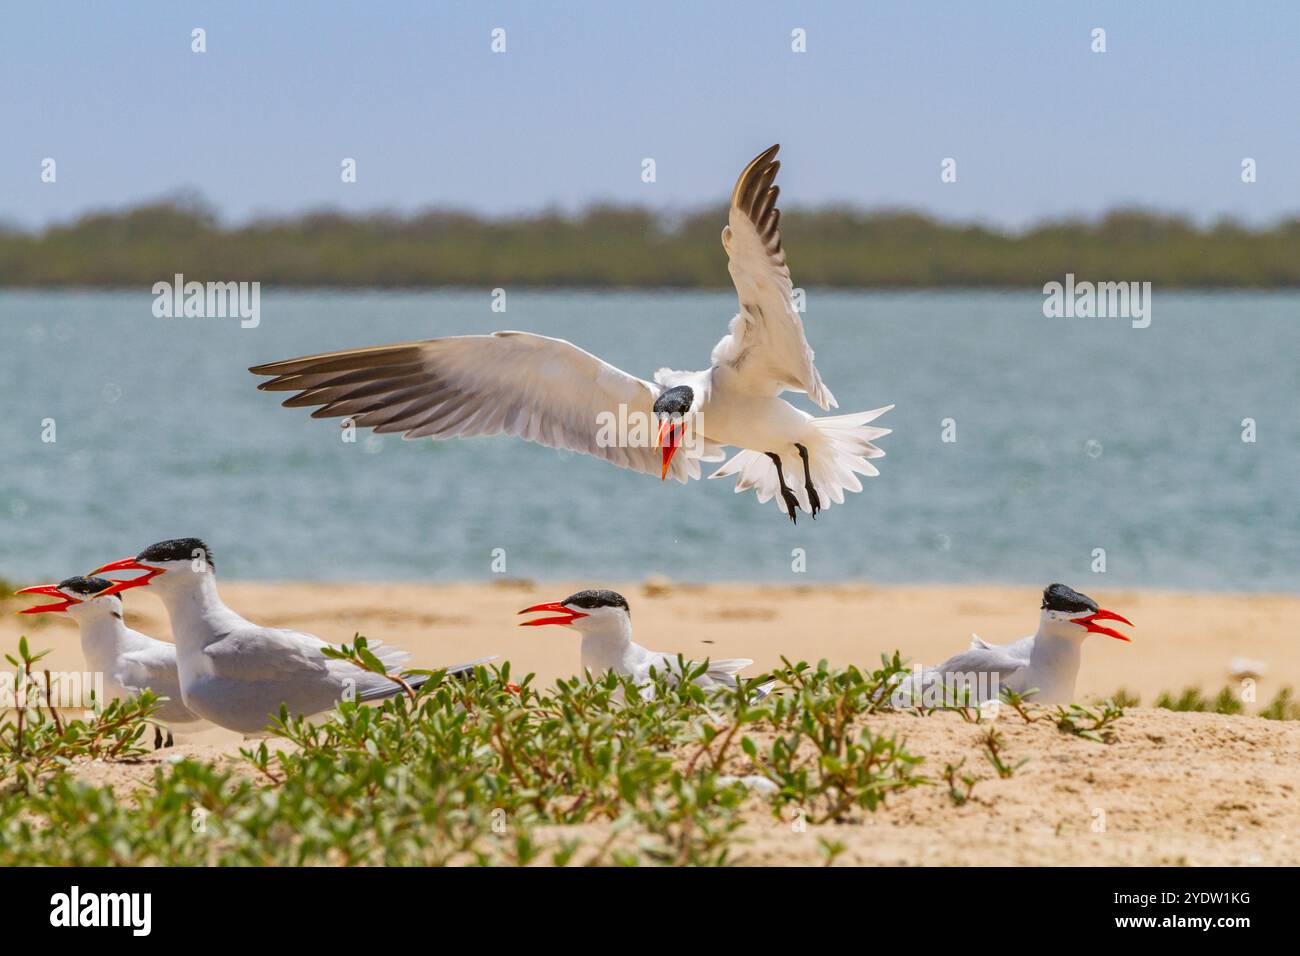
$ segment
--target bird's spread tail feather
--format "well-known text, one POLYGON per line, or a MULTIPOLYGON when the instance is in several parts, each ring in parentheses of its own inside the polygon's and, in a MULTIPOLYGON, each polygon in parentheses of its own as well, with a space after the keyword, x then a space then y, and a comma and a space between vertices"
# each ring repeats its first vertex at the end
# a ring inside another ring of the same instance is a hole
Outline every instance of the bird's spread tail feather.
MULTIPOLYGON (((875 476, 880 473, 870 460, 884 456, 885 452, 874 444, 875 440, 889 434, 892 430, 869 425, 874 420, 895 407, 888 405, 874 410, 809 419, 813 427, 805 445, 808 453, 810 474, 822 508, 844 503, 844 491, 857 492, 863 490, 858 475, 875 476)), ((713 479, 737 475, 736 493, 754 489, 760 504, 774 498, 783 514, 789 511, 780 490, 777 467, 765 451, 746 449, 735 455, 709 477, 713 479)), ((780 453, 783 477, 787 486, 794 494, 801 509, 811 514, 813 510, 805 487, 803 461, 792 445, 780 453)))

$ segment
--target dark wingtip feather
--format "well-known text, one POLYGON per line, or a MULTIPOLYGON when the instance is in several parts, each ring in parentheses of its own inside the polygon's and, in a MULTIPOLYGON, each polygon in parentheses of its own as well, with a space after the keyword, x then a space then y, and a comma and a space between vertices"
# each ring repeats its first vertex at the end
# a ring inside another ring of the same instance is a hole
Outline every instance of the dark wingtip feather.
POLYGON ((743 209, 747 214, 752 204, 755 183, 770 166, 780 147, 779 143, 768 148, 753 159, 743 170, 734 187, 731 202, 733 206, 743 209))

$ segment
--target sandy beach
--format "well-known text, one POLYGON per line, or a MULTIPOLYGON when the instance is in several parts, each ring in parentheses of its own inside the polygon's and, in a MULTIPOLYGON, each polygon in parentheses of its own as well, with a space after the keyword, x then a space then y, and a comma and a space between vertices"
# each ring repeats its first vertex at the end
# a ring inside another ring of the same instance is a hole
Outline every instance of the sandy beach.
MULTIPOLYGON (((820 837, 845 845, 837 862, 863 864, 1300 865, 1300 723, 1202 713, 1177 713, 1150 708, 1157 694, 1197 685, 1211 694, 1230 682, 1229 661, 1244 657, 1263 663, 1255 710, 1285 685, 1300 686, 1300 642, 1294 640, 1300 597, 1283 595, 1191 594, 1087 588, 1089 594, 1135 621, 1131 645, 1098 636, 1087 643, 1079 685, 1080 700, 1108 695, 1122 688, 1143 698, 1117 725, 1118 740, 1108 746, 1061 734, 1047 719, 1030 725, 1011 715, 998 720, 1010 757, 1029 760, 1010 780, 998 779, 981 757, 980 729, 954 715, 880 715, 871 729, 902 736, 933 776, 962 759, 979 780, 967 804, 953 807, 944 787, 927 787, 892 798, 885 808, 846 824, 797 829, 758 801, 745 814, 741 862, 771 864, 818 863, 820 837)), ((973 630, 994 643, 1018 638, 1036 627, 1038 588, 713 585, 698 587, 652 582, 613 585, 629 598, 638 639, 697 657, 752 656, 755 672, 787 658, 870 664, 893 649, 930 663, 964 646, 973 630)), ((226 583, 221 588, 230 605, 259 623, 296 627, 339 642, 358 632, 411 649, 415 666, 432 666, 492 654, 511 662, 515 675, 534 672, 543 683, 572 674, 578 668, 578 638, 565 630, 516 628, 516 611, 531 604, 562 598, 583 585, 504 581, 450 586, 226 583)), ((24 631, 35 649, 52 648, 51 670, 82 668, 76 627, 66 619, 20 617, 8 612, 0 626, 0 645, 9 650, 24 631)), ((88 781, 131 786, 147 783, 163 752, 129 764, 88 764, 73 770, 88 781)), ((221 760, 235 753, 239 740, 225 731, 210 731, 182 740, 172 753, 221 760)), ((128 624, 157 636, 170 636, 162 606, 152 594, 135 593, 127 603, 128 624)), ((588 835, 595 846, 607 835, 597 825, 588 835)))
MULTIPOLYGON (((904 657, 932 664, 966 647, 972 632, 1000 644, 1035 632, 1041 588, 1001 586, 960 587, 844 585, 792 586, 748 584, 688 585, 664 581, 536 583, 506 579, 498 582, 454 585, 221 582, 222 594, 231 607, 258 623, 304 630, 332 642, 348 641, 358 632, 411 650, 413 666, 430 667, 494 654, 510 662, 516 676, 532 672, 544 683, 579 670, 579 637, 568 630, 517 628, 517 611, 532 604, 561 599, 583 587, 611 586, 629 599, 637 641, 659 650, 679 651, 691 658, 750 657, 756 671, 777 665, 783 655, 795 661, 826 658, 834 665, 877 665, 881 654, 899 650, 904 657)), ((1300 688, 1300 596, 1111 590, 1089 582, 1073 582, 1101 603, 1134 621, 1131 644, 1098 636, 1087 641, 1078 686, 1079 699, 1109 695, 1123 687, 1150 705, 1158 693, 1195 685, 1213 693, 1230 681, 1229 662, 1242 657, 1266 666, 1257 688, 1262 703, 1287 684, 1300 688)), ((51 647, 51 670, 81 668, 76 625, 65 617, 4 615, 0 623, 0 646, 10 648, 26 632, 35 648, 51 647)), ((145 590, 127 594, 127 625, 164 640, 171 637, 162 602, 145 590)), ((10 601, 6 611, 24 606, 10 601)))

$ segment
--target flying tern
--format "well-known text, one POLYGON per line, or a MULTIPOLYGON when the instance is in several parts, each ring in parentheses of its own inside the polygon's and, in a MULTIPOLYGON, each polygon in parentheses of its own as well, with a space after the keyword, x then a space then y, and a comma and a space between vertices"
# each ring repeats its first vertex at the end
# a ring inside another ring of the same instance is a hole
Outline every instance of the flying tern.
MULTIPOLYGON (((522 614, 546 612, 556 616, 536 618, 522 622, 520 626, 560 625, 581 633, 581 665, 596 676, 613 670, 618 676, 631 677, 639 687, 651 683, 651 668, 662 674, 679 675, 678 655, 654 651, 633 642, 629 603, 621 594, 604 588, 579 591, 561 601, 534 605, 517 613, 522 614)), ((703 687, 736 686, 739 672, 754 662, 750 659, 709 660, 707 671, 693 682, 703 687)), ((757 689, 759 697, 766 696, 773 684, 768 683, 757 689)))
MULTIPOLYGON (((250 736, 266 733, 270 721, 283 703, 293 715, 311 716, 329 710, 342 700, 368 701, 388 697, 402 690, 393 681, 344 661, 325 657, 321 650, 330 645, 311 634, 253 624, 225 605, 218 592, 211 550, 198 538, 163 540, 134 556, 104 565, 95 574, 141 569, 145 574, 113 584, 114 593, 148 584, 157 591, 167 609, 176 641, 181 694, 188 709, 220 726, 250 736)), ((392 671, 410 657, 408 653, 372 640, 369 648, 392 671)), ((481 660, 448 669, 450 674, 467 675, 481 660)), ((407 683, 418 687, 424 679, 413 676, 407 683)))
POLYGON ((903 699, 925 692, 927 687, 936 688, 950 684, 966 692, 966 702, 974 704, 997 699, 1003 689, 1030 696, 1033 703, 1068 704, 1073 700, 1084 640, 1089 634, 1100 634, 1128 642, 1130 637, 1098 622, 1113 621, 1133 626, 1127 618, 1099 606, 1094 599, 1057 582, 1044 589, 1037 633, 1006 645, 993 645, 973 634, 970 648, 931 668, 924 668, 919 675, 909 675, 898 685, 903 699))
POLYGON ((709 477, 736 477, 735 492, 754 489, 760 504, 771 499, 794 522, 799 508, 812 515, 862 488, 858 476, 879 474, 872 460, 885 454, 874 442, 891 430, 868 424, 893 407, 816 418, 778 397, 785 391, 802 392, 824 411, 838 406, 814 364, 814 353, 806 339, 779 230, 777 144, 760 154, 743 170, 735 186, 722 239, 740 306, 704 371, 659 370, 651 383, 621 370, 565 340, 519 331, 449 337, 333 352, 257 365, 249 371, 270 377, 259 389, 296 392, 282 404, 289 407, 317 406, 312 417, 343 417, 379 433, 401 433, 408 439, 505 434, 598 457, 624 468, 685 482, 701 476, 700 461, 722 461, 724 445, 742 449, 709 477), (615 419, 629 427, 612 429, 615 419))
MULTIPOLYGON (((102 675, 105 701, 137 696, 147 689, 164 699, 152 717, 168 727, 165 746, 174 744, 172 729, 201 724, 201 719, 184 705, 178 673, 176 645, 158 640, 127 627, 124 622, 122 598, 113 590, 114 582, 102 578, 77 576, 52 584, 25 588, 15 593, 45 595, 61 599, 58 603, 34 605, 19 612, 23 614, 66 613, 78 624, 83 654, 91 670, 102 675)), ((155 725, 155 747, 164 746, 161 730, 155 725)))

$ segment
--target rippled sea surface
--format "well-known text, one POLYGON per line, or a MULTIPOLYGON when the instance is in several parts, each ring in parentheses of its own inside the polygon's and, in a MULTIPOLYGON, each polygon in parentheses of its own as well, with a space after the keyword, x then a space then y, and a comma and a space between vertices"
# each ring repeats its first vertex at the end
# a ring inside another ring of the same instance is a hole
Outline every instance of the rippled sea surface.
POLYGON ((733 293, 511 291, 505 315, 492 312, 487 292, 262 291, 260 326, 244 330, 235 319, 155 319, 151 293, 1 291, 0 576, 23 582, 75 574, 168 536, 207 538, 223 576, 249 579, 473 580, 493 577, 493 549, 502 549, 509 576, 610 581, 660 574, 676 579, 804 581, 868 579, 886 582, 1045 582, 1249 590, 1300 590, 1300 294, 1155 293, 1150 328, 1136 329, 1125 319, 1047 319, 1039 292, 837 293, 813 289, 805 321, 821 372, 846 412, 894 402, 880 475, 841 506, 797 525, 721 480, 667 484, 587 458, 504 438, 412 442, 362 432, 354 444, 341 442, 339 428, 257 391, 248 365, 324 350, 510 327, 564 337, 644 378, 658 367, 701 368, 736 307, 733 293), (806 555, 806 573, 793 574, 794 548, 806 555), (954 420, 956 442, 942 442, 945 418, 954 420), (1242 441, 1244 419, 1254 420, 1255 442, 1242 441), (1097 549, 1105 549, 1105 577, 1094 573, 1097 549))

